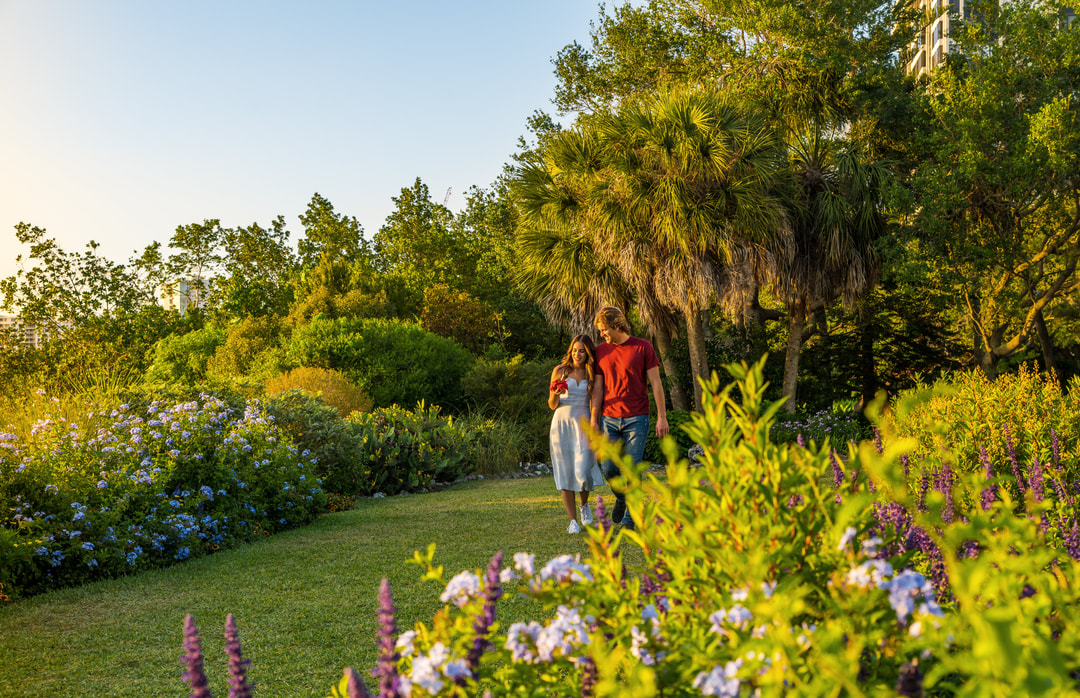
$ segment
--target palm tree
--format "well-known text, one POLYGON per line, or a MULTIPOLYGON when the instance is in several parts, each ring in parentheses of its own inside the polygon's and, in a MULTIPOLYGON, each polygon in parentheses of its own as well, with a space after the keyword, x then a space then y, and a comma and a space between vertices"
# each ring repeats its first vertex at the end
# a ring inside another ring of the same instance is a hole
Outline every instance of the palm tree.
POLYGON ((809 121, 805 127, 791 134, 788 142, 791 185, 787 199, 792 235, 777 239, 774 251, 776 263, 772 276, 772 289, 788 308, 789 337, 785 359, 783 394, 787 399, 785 409, 792 413, 796 408, 798 364, 805 337, 808 314, 839 297, 846 307, 852 307, 859 297, 875 285, 880 275, 881 263, 874 246, 886 229, 882 197, 890 173, 882 162, 867 161, 852 144, 828 135, 820 122, 809 121))
POLYGON ((754 261, 765 257, 763 243, 783 226, 778 202, 768 193, 780 162, 777 140, 756 114, 717 91, 679 91, 623 107, 618 113, 597 116, 552 139, 544 149, 545 172, 530 171, 520 173, 523 197, 533 197, 525 209, 544 209, 552 216, 576 223, 599 258, 615 267, 638 299, 643 316, 657 318, 676 310, 685 318, 697 404, 700 408, 700 380, 709 378, 702 313, 717 297, 738 306, 754 261))

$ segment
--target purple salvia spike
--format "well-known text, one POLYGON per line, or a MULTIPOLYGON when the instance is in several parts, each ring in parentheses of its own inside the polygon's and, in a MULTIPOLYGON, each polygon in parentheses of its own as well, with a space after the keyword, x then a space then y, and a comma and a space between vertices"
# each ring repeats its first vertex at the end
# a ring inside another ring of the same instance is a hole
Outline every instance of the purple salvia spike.
POLYGON ((239 635, 233 614, 229 613, 226 618, 225 635, 225 651, 228 657, 228 668, 230 689, 229 698, 252 698, 253 692, 253 686, 248 684, 246 674, 250 661, 242 657, 239 635))
POLYGON ((596 521, 600 526, 605 534, 612 529, 612 523, 608 517, 602 496, 597 496, 595 502, 595 515, 596 521))
POLYGON ((840 465, 835 448, 830 454, 832 465, 834 480, 834 486, 838 488, 844 480, 844 473, 840 465))
POLYGON ((484 602, 481 612, 474 621, 474 642, 467 655, 466 660, 467 665, 474 678, 479 678, 479 669, 480 659, 484 651, 494 646, 487 638, 488 631, 495 620, 497 602, 503 594, 503 590, 499 580, 499 572, 504 553, 500 551, 494 555, 489 564, 485 575, 484 602))
POLYGON ((182 678, 191 686, 191 698, 211 698, 207 677, 204 670, 200 638, 192 616, 187 614, 184 621, 184 649, 185 653, 181 660, 186 668, 182 678))
POLYGON ((802 434, 800 432, 797 436, 796 442, 799 447, 804 448, 805 448, 805 442, 802 434))
POLYGON ((874 437, 874 441, 875 447, 879 455, 883 455, 883 446, 881 434, 877 428, 873 428, 874 437))
POLYGON ((953 487, 954 479, 951 467, 947 462, 943 462, 939 471, 940 478, 939 483, 939 491, 941 491, 945 499, 945 506, 943 512, 942 517, 945 522, 951 522, 955 513, 955 509, 953 497, 953 487))
POLYGON ((583 667, 582 686, 582 690, 581 694, 582 698, 592 698, 595 693, 595 689, 597 681, 597 671, 595 663, 591 657, 586 657, 582 663, 583 667))
POLYGON ((930 481, 927 472, 923 470, 920 481, 920 487, 919 498, 917 504, 918 509, 921 511, 925 511, 925 498, 930 486, 930 481))
POLYGON ((992 483, 994 476, 993 466, 989 459, 988 454, 984 446, 980 446, 981 459, 984 466, 984 472, 987 485, 982 491, 980 501, 981 506, 984 511, 989 510, 997 498, 997 485, 992 483))
POLYGON ((1068 554, 1075 560, 1080 560, 1080 527, 1075 519, 1072 522, 1072 526, 1071 530, 1067 532, 1067 525, 1066 521, 1063 517, 1059 519, 1064 546, 1068 554))
POLYGON ((396 649, 396 638, 395 609, 388 580, 384 578, 381 582, 378 595, 379 607, 378 611, 379 627, 377 634, 379 650, 378 663, 373 675, 379 678, 379 698, 398 698, 400 681, 397 671, 396 664, 400 657, 396 649))
POLYGON ((351 667, 347 667, 344 671, 346 679, 346 691, 347 698, 371 698, 363 681, 351 667))
POLYGON ((903 469, 903 473, 906 479, 908 478, 910 470, 910 466, 909 459, 907 454, 902 454, 900 458, 903 469))
POLYGON ((1040 462, 1038 456, 1035 456, 1031 471, 1031 475, 1029 483, 1031 492, 1036 502, 1042 502, 1044 498, 1045 490, 1044 476, 1043 467, 1040 462))

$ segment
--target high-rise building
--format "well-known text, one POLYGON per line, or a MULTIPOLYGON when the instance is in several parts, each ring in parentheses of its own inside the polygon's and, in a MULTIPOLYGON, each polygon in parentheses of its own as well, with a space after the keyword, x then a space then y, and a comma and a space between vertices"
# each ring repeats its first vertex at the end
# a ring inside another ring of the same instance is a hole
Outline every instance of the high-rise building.
POLYGON ((37 330, 36 326, 31 324, 21 324, 17 316, 4 314, 0 314, 0 332, 16 331, 16 341, 20 340, 24 345, 38 348, 43 343, 45 338, 43 334, 37 330))
MULTIPOLYGON (((950 38, 950 23, 959 18, 969 18, 971 13, 969 0, 907 0, 927 18, 916 39, 909 47, 909 53, 905 72, 918 75, 931 72, 943 63, 946 55, 953 47, 950 38)), ((1065 20, 1070 26, 1075 17, 1075 11, 1069 7, 1063 7, 1065 20)))

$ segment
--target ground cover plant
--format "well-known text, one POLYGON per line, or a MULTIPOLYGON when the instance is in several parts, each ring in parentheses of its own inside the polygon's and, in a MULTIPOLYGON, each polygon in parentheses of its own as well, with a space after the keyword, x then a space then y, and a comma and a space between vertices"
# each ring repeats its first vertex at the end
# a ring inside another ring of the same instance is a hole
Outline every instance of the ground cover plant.
POLYGON ((0 580, 9 595, 22 595, 169 564, 310 522, 325 506, 325 497, 310 454, 295 447, 255 400, 240 414, 212 395, 181 403, 152 402, 143 410, 122 403, 113 408, 87 404, 82 415, 61 414, 61 400, 41 395, 40 416, 25 433, 0 433, 0 499, 6 502, 0 544, 0 580))
MULTIPOLYGON (((1020 516, 1006 490, 963 518, 943 515, 947 492, 916 509, 916 522, 937 547, 948 586, 944 591, 910 565, 913 554, 896 550, 898 531, 879 525, 874 506, 884 500, 900 506, 908 504, 901 458, 914 443, 897 438, 879 452, 872 441, 852 446, 842 467, 828 442, 793 445, 772 443, 768 435, 779 404, 763 403, 760 366, 733 368, 741 395, 713 386, 688 432, 705 449, 700 470, 671 458, 665 484, 650 476, 651 497, 639 486, 641 473, 622 459, 639 531, 612 534, 599 507, 601 526, 590 533, 588 557, 565 555, 544 561, 528 551, 492 558, 487 568, 446 577, 431 555, 417 555, 427 577, 446 585, 440 599, 446 604, 429 622, 397 627, 390 588, 381 593, 379 695, 614 695, 1065 695, 1080 692, 1080 630, 1071 622, 1080 593, 1073 583, 1080 567, 1068 548, 1045 532, 1037 502, 1020 516), (503 623, 498 614, 500 599, 521 596, 534 600, 533 615, 526 621, 503 623), (645 574, 628 570, 623 556, 629 539, 643 550, 645 574), (836 489, 821 486, 824 477, 839 467, 845 475, 836 489)), ((346 673, 335 694, 360 695, 357 676, 346 673)), ((599 443, 602 454, 618 457, 613 448, 599 443)))
MULTIPOLYGON (((415 550, 436 542, 438 560, 452 570, 481 566, 499 550, 529 549, 544 559, 587 552, 585 539, 565 534, 565 515, 551 477, 470 481, 431 494, 359 499, 352 510, 321 516, 312 524, 167 567, 0 603, 0 696, 187 696, 191 690, 182 680, 183 618, 190 613, 201 633, 205 668, 214 696, 229 696, 223 631, 227 614, 234 614, 256 695, 324 698, 345 665, 355 667, 366 679, 377 660, 377 595, 381 578, 389 578, 399 610, 397 621, 406 627, 437 612, 441 587, 418 579, 418 568, 411 562, 415 550)), ((502 600, 499 618, 507 623, 526 619, 532 602, 508 596, 502 600)), ((641 565, 641 552, 630 548, 625 559, 632 568, 641 565)))

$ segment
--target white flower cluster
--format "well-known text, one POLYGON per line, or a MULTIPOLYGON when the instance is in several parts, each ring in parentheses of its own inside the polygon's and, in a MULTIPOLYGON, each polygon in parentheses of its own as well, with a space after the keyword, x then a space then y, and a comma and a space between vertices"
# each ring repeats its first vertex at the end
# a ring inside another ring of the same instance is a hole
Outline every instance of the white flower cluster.
MULTIPOLYGON (((466 661, 461 658, 452 658, 448 649, 440 642, 434 645, 427 654, 420 654, 413 660, 411 674, 400 678, 400 693, 410 697, 413 686, 421 686, 431 695, 436 695, 444 686, 444 678, 452 681, 468 676, 469 672, 466 661)), ((413 649, 410 635, 407 642, 408 654, 412 653, 413 649)), ((398 647, 402 647, 402 638, 410 633, 406 633, 398 640, 398 647)))
POLYGON ((582 617, 577 609, 561 605, 557 608, 557 615, 546 626, 532 620, 528 623, 516 622, 510 626, 505 647, 511 652, 513 661, 528 663, 549 662, 560 656, 567 658, 576 664, 582 657, 575 651, 589 644, 588 627, 595 620, 590 616, 582 617))
POLYGON ((463 571, 450 580, 440 598, 443 603, 452 602, 459 608, 463 608, 471 599, 479 596, 481 592, 480 579, 474 572, 463 571))

